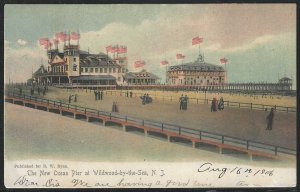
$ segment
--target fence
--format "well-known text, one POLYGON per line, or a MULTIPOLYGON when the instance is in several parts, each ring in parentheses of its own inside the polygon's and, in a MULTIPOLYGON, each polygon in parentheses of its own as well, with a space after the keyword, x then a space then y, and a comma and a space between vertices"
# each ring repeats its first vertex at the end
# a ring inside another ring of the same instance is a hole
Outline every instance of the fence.
POLYGON ((248 150, 253 150, 272 153, 272 154, 277 155, 279 153, 292 155, 296 155, 296 150, 269 144, 267 144, 255 141, 247 140, 231 136, 219 134, 214 133, 185 127, 162 122, 158 122, 131 117, 122 115, 115 113, 107 112, 71 104, 58 101, 41 98, 25 95, 20 95, 19 95, 12 92, 6 93, 7 96, 21 99, 25 101, 33 101, 36 103, 42 103, 47 105, 51 105, 58 108, 63 108, 76 111, 97 115, 101 115, 106 117, 110 119, 114 118, 121 121, 126 122, 130 122, 134 124, 139 125, 150 127, 156 129, 163 131, 161 132, 167 131, 175 133, 179 135, 187 136, 195 138, 202 140, 203 139, 213 141, 219 143, 232 145, 238 147, 244 148, 248 150))
MULTIPOLYGON (((272 105, 267 105, 251 103, 236 102, 228 101, 224 101, 224 106, 235 108, 247 108, 253 110, 253 109, 260 110, 268 110, 272 108, 276 111, 281 112, 293 112, 293 113, 297 112, 297 111, 296 107, 291 107, 272 105)), ((198 104, 208 104, 212 102, 212 100, 210 99, 193 98, 189 98, 189 102, 191 103, 198 104)), ((164 101, 174 101, 178 102, 179 101, 179 97, 165 96, 155 96, 151 95, 152 98, 164 101)), ((126 96, 127 92, 128 91, 105 91, 106 95, 111 95, 126 96)), ((144 93, 136 92, 134 94, 133 92, 133 97, 139 97, 144 95, 144 93)))

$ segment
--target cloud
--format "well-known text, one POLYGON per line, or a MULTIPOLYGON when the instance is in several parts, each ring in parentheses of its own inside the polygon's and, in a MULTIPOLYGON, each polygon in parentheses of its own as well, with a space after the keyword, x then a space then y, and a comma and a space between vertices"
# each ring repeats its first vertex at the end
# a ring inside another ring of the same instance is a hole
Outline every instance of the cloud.
POLYGON ((19 45, 24 46, 28 43, 27 41, 20 39, 18 39, 17 42, 19 45))

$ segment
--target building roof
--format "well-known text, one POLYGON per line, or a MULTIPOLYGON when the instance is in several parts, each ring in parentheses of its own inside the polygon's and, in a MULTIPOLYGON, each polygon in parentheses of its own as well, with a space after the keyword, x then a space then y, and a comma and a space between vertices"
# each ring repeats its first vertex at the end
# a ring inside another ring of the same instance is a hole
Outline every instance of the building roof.
POLYGON ((129 72, 124 75, 124 78, 127 79, 158 79, 160 78, 155 75, 149 72, 145 71, 140 71, 142 72, 129 72))
POLYGON ((284 77, 279 80, 280 81, 290 81, 293 80, 287 77, 284 77))
POLYGON ((119 65, 108 56, 106 54, 102 53, 99 54, 80 54, 80 63, 81 67, 96 67, 103 66, 118 67, 122 67, 119 65))
POLYGON ((199 57, 196 61, 192 62, 190 62, 179 65, 170 66, 168 69, 168 71, 197 71, 220 72, 225 72, 225 69, 221 66, 220 66, 213 64, 208 63, 203 60, 202 57, 199 57))
POLYGON ((110 75, 81 75, 83 76, 76 77, 71 80, 75 80, 90 81, 105 80, 116 80, 116 78, 114 76, 110 75))
POLYGON ((40 74, 47 73, 46 69, 45 69, 44 65, 42 65, 32 74, 35 76, 39 76, 40 74))

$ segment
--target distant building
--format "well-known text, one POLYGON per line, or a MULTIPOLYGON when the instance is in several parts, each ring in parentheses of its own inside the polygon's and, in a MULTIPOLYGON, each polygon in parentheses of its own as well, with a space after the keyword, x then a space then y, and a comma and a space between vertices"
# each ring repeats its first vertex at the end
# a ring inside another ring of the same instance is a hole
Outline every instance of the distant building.
POLYGON ((196 61, 179 65, 176 65, 168 67, 167 74, 167 84, 172 85, 197 85, 201 86, 220 85, 225 84, 227 80, 227 73, 225 69, 221 66, 216 65, 205 62, 202 55, 200 54, 196 61))
POLYGON ((139 72, 130 72, 125 74, 124 77, 124 81, 125 81, 127 85, 149 85, 158 84, 160 79, 160 78, 155 75, 151 73, 146 71, 147 70, 143 70, 139 72))

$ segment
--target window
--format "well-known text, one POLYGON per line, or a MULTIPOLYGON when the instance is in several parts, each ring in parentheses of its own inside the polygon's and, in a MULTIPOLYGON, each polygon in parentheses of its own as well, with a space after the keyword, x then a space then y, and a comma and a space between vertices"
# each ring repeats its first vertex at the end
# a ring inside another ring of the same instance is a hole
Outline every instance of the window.
POLYGON ((83 68, 80 68, 80 72, 83 72, 83 68))
POLYGON ((114 69, 113 67, 113 73, 117 72, 116 71, 115 67, 114 69))
POLYGON ((109 73, 113 72, 112 71, 111 67, 110 69, 109 67, 109 73))
POLYGON ((103 68, 100 68, 100 73, 103 73, 103 68))
POLYGON ((104 68, 104 73, 107 73, 107 68, 104 68))
POLYGON ((66 65, 66 71, 68 71, 68 65, 66 65))
POLYGON ((85 72, 88 72, 88 68, 85 68, 85 72))
POLYGON ((92 73, 93 72, 93 68, 90 68, 90 72, 92 73))
POLYGON ((73 58, 73 61, 76 62, 76 58, 73 58))
POLYGON ((77 66, 74 62, 73 67, 73 71, 77 71, 77 66))
POLYGON ((95 72, 98 73, 98 68, 95 68, 95 72))

